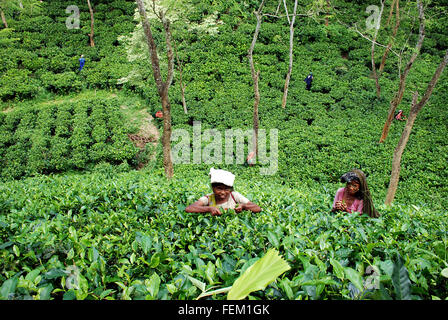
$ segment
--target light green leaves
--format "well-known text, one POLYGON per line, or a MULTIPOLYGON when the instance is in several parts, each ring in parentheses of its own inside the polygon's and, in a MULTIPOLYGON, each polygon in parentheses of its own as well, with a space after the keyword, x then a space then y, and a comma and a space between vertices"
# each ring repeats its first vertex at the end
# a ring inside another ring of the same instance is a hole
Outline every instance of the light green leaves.
POLYGON ((447 278, 448 278, 448 268, 446 268, 442 270, 441 275, 447 278))
POLYGON ((6 280, 3 284, 0 289, 0 299, 2 300, 6 300, 10 299, 11 294, 13 294, 14 293, 18 282, 17 277, 13 277, 13 278, 6 280))
POLYGON ((153 274, 150 279, 145 281, 145 284, 151 296, 155 299, 157 298, 157 294, 158 294, 161 281, 160 277, 156 274, 158 273, 153 273, 153 274))
POLYGON ((266 286, 275 280, 279 276, 286 271, 290 269, 290 267, 287 262, 280 257, 278 251, 274 249, 270 249, 263 258, 257 261, 244 272, 234 283, 227 297, 230 300, 237 300, 244 299, 249 294, 254 291, 260 290, 264 290, 266 286))
POLYGON ((344 274, 344 269, 340 263, 336 260, 332 258, 330 259, 330 263, 333 267, 333 271, 338 278, 343 281, 345 273, 344 274))
POLYGON ((359 273, 359 272, 349 267, 345 267, 344 269, 346 277, 347 277, 359 291, 363 291, 364 290, 363 285, 363 281, 362 277, 359 273))

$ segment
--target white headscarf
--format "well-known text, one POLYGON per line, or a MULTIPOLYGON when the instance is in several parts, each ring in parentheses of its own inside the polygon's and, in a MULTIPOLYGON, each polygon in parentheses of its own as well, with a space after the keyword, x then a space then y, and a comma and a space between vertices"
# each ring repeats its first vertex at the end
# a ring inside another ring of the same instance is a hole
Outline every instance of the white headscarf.
POLYGON ((221 183, 227 186, 232 187, 233 187, 234 179, 235 179, 235 175, 228 171, 223 170, 219 169, 210 168, 210 172, 209 173, 211 181, 211 183, 221 183))

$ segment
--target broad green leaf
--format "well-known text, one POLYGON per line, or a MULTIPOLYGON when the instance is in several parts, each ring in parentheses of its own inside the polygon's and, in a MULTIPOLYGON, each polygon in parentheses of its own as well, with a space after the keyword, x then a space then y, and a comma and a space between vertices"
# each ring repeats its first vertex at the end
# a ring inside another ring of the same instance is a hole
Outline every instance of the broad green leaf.
POLYGON ((294 299, 294 295, 291 286, 289 284, 290 281, 287 279, 285 279, 280 282, 280 283, 282 286, 288 298, 288 299, 292 300, 294 299))
POLYGON ((154 254, 151 258, 150 265, 151 268, 155 268, 159 265, 160 261, 160 257, 158 253, 154 254))
POLYGON ((205 271, 206 277, 210 284, 213 284, 214 282, 213 278, 214 279, 216 271, 215 265, 211 262, 209 261, 207 265, 207 267, 205 271))
POLYGON ((269 241, 272 245, 273 246, 276 248, 280 247, 279 246, 279 241, 278 237, 274 232, 270 231, 269 230, 267 236, 269 241))
POLYGON ((254 291, 260 290, 264 290, 266 286, 275 280, 279 276, 286 271, 290 269, 290 267, 287 262, 280 257, 278 251, 272 248, 265 254, 265 255, 246 270, 234 283, 230 291, 229 291, 227 299, 232 300, 237 300, 244 299, 249 294, 254 291))
POLYGON ((340 263, 335 259, 331 258, 330 261, 330 263, 333 267, 333 271, 338 278, 343 281, 344 281, 344 269, 340 263))
POLYGON ((15 244, 13 247, 13 251, 16 256, 19 257, 20 255, 20 250, 15 244))
POLYGON ((17 277, 13 277, 13 278, 6 280, 3 284, 0 289, 0 298, 3 299, 8 300, 10 295, 14 293, 17 285, 18 280, 17 277))
POLYGON ((161 281, 160 277, 154 272, 149 281, 147 284, 147 288, 152 297, 156 299, 158 294, 161 281))
POLYGON ((190 276, 187 276, 188 278, 192 283, 192 284, 203 292, 205 291, 206 284, 205 283, 198 280, 190 276))
POLYGON ((53 289, 53 285, 51 284, 49 284, 43 287, 38 289, 39 300, 50 300, 50 296, 53 289))
POLYGON ((173 294, 178 291, 177 287, 173 284, 166 284, 167 290, 172 294, 173 294))
POLYGON ((396 299, 401 300, 412 300, 411 291, 411 283, 409 277, 408 272, 404 264, 402 257, 397 253, 397 258, 394 264, 394 267, 392 275, 392 281, 394 289, 396 295, 396 299))
POLYGON ((216 294, 225 293, 230 291, 231 287, 226 287, 224 288, 223 288, 211 291, 204 292, 200 294, 197 298, 197 300, 204 297, 209 296, 216 294))
POLYGON ((100 296, 100 297, 98 298, 103 299, 111 293, 115 291, 116 290, 110 289, 106 289, 108 290, 103 291, 100 296))
POLYGON ((358 290, 363 291, 363 282, 362 277, 359 273, 359 272, 349 267, 345 267, 344 269, 347 279, 349 279, 358 290))
POLYGON ((381 268, 388 276, 392 277, 393 269, 394 269, 394 265, 393 261, 389 260, 387 260, 379 263, 379 264, 381 268))
POLYGON ((441 275, 447 278, 448 278, 448 268, 446 268, 442 270, 441 275))
POLYGON ((65 292, 63 296, 63 300, 74 300, 76 299, 76 295, 74 290, 72 289, 71 289, 66 292, 65 292))
POLYGON ((35 269, 30 272, 26 275, 25 280, 30 280, 28 281, 34 282, 34 281, 39 274, 40 273, 40 269, 38 268, 39 269, 35 269))
POLYGON ((48 280, 55 279, 67 275, 67 273, 62 269, 54 268, 43 274, 43 277, 48 280))

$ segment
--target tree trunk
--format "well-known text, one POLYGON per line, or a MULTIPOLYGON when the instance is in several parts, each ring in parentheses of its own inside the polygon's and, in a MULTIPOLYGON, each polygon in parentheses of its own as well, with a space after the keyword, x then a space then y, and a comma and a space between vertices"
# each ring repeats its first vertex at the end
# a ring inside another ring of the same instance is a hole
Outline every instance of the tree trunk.
POLYGON ((163 162, 165 173, 168 178, 172 178, 174 173, 171 155, 171 136, 172 132, 171 121, 171 111, 170 113, 171 108, 170 103, 168 97, 168 87, 165 92, 161 96, 162 105, 163 111, 163 131, 162 136, 163 158, 163 162))
MULTIPOLYGON (((293 15, 292 19, 290 22, 290 36, 289 57, 289 66, 285 81, 284 90, 282 100, 282 108, 285 108, 287 99, 289 84, 292 71, 293 63, 293 44, 294 30, 294 26, 296 15, 298 0, 295 0, 294 4, 293 15)), ((285 3, 285 10, 287 10, 286 5, 285 3)))
POLYGON ((91 33, 89 34, 90 40, 90 46, 93 47, 95 46, 94 41, 94 17, 93 10, 91 6, 90 0, 87 0, 87 2, 89 9, 91 20, 91 33))
POLYGON ((406 79, 412 66, 418 55, 420 51, 425 35, 425 21, 423 7, 421 1, 418 1, 419 15, 420 22, 419 37, 414 52, 405 68, 403 74, 400 74, 400 78, 399 87, 397 92, 391 102, 387 118, 383 128, 382 134, 379 143, 383 143, 386 139, 392 122, 394 118, 394 114, 396 109, 401 102, 405 89, 406 79))
POLYGON ((416 91, 413 97, 411 109, 404 129, 402 135, 394 152, 392 164, 392 169, 390 181, 386 197, 385 204, 389 205, 393 202, 397 188, 399 179, 401 159, 403 153, 407 143, 414 123, 418 114, 429 99, 435 86, 448 62, 448 51, 447 49, 445 56, 439 65, 428 86, 422 99, 417 103, 418 94, 416 91))
MULTIPOLYGON (((417 115, 411 112, 408 116, 405 128, 404 129, 402 135, 394 152, 392 163, 392 167, 390 180, 385 202, 386 205, 389 205, 393 202, 398 184, 400 171, 401 167, 401 160, 403 152, 409 138, 412 127, 415 121, 417 115)), ((412 106, 413 108, 416 103, 419 93, 415 92, 413 97, 412 106)))
POLYGON ((5 15, 2 9, 0 9, 0 12, 1 18, 5 28, 8 28, 8 26, 5 15))
POLYGON ((259 88, 258 83, 260 72, 255 70, 253 59, 253 52, 258 36, 261 25, 262 17, 261 12, 263 8, 264 2, 266 0, 262 0, 259 9, 255 13, 257 19, 257 23, 252 42, 248 52, 248 56, 250 65, 251 73, 254 84, 254 100, 253 123, 253 131, 254 129, 253 144, 256 157, 258 154, 258 131, 259 123, 258 112, 258 108, 260 100, 259 88))
POLYGON ((330 0, 328 0, 326 1, 327 5, 327 10, 325 20, 325 25, 328 26, 329 24, 329 16, 331 7, 330 0))
MULTIPOLYGON (((385 64, 390 50, 392 46, 396 36, 400 22, 399 11, 399 0, 394 0, 394 3, 396 3, 396 23, 393 32, 392 38, 389 43, 383 55, 380 67, 379 68, 379 72, 381 73, 384 69, 385 64)), ((389 24, 389 19, 388 22, 389 24)))
POLYGON ((393 0, 391 6, 388 18, 386 23, 386 27, 388 26, 391 20, 393 14, 394 6, 397 0, 393 0))
POLYGON ((372 70, 376 85, 376 93, 378 98, 380 98, 381 89, 379 83, 378 74, 377 76, 375 61, 374 57, 375 49, 375 45, 377 37, 381 22, 381 18, 384 7, 384 1, 381 2, 381 7, 379 15, 377 24, 375 27, 376 29, 374 37, 372 42, 371 57, 372 70))
POLYGON ((142 23, 149 50, 153 72, 153 74, 161 101, 163 110, 163 126, 164 126, 162 138, 163 154, 163 162, 166 176, 171 179, 173 175, 173 166, 171 156, 171 116, 170 112, 171 108, 168 95, 168 91, 173 78, 174 60, 173 52, 171 44, 171 38, 170 25, 169 21, 165 19, 163 13, 158 16, 162 22, 165 31, 168 63, 168 67, 167 78, 165 82, 162 81, 159 60, 157 52, 157 48, 151 30, 149 21, 147 17, 144 5, 142 0, 136 0, 142 23))
POLYGON ((177 53, 177 49, 175 43, 176 42, 173 42, 174 46, 174 50, 178 64, 179 76, 179 84, 181 92, 182 103, 185 115, 186 114, 188 114, 188 112, 185 97, 185 91, 186 85, 183 84, 183 66, 182 62, 179 58, 177 53))

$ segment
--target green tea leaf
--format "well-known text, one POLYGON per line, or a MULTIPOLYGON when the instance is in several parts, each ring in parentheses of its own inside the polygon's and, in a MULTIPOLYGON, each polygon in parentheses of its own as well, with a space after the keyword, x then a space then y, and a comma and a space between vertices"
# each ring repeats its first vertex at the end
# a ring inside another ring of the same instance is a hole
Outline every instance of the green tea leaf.
POLYGON ((274 232, 270 231, 269 230, 267 236, 269 241, 272 245, 273 247, 278 248, 279 246, 279 241, 278 237, 274 232))
POLYGON ((363 282, 362 277, 359 273, 359 272, 349 267, 345 267, 344 269, 347 279, 349 279, 358 290, 363 291, 363 282))
POLYGON ((205 291, 206 284, 190 276, 187 276, 190 281, 191 281, 194 286, 195 286, 203 292, 205 291))
POLYGON ((290 269, 290 267, 287 262, 280 257, 278 251, 272 248, 265 254, 265 255, 246 270, 234 283, 230 291, 229 291, 227 299, 232 300, 237 300, 244 299, 249 294, 254 291, 260 290, 264 290, 266 286, 275 280, 279 276, 286 271, 290 269))
POLYGON ((3 299, 7 300, 11 297, 9 296, 14 293, 17 285, 18 281, 17 277, 13 277, 13 278, 6 280, 3 284, 0 289, 0 298, 3 299))
POLYGON ((442 270, 441 275, 447 278, 448 278, 448 268, 446 268, 442 270))
POLYGON ((396 295, 396 299, 401 300, 412 300, 411 293, 411 283, 409 277, 408 272, 404 264, 402 257, 397 253, 397 258, 394 264, 394 267, 392 275, 392 281, 396 295))
POLYGON ((160 277, 154 272, 149 281, 147 284, 147 288, 152 297, 155 299, 157 298, 157 294, 158 294, 161 281, 160 277))
POLYGON ((340 263, 335 259, 331 258, 330 260, 330 264, 333 266, 333 270, 335 274, 340 280, 344 281, 344 269, 340 263))

